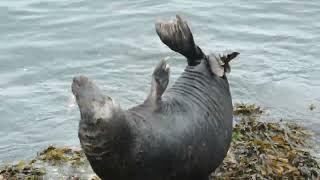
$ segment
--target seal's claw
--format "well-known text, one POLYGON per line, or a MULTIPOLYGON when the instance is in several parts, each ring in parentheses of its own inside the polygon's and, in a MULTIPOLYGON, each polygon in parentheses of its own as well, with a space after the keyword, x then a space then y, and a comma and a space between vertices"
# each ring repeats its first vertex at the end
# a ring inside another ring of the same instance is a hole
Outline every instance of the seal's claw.
POLYGON ((170 68, 169 64, 167 63, 167 59, 162 59, 158 64, 154 70, 153 72, 153 76, 155 77, 162 78, 160 77, 166 75, 164 74, 169 74, 170 68))
POLYGON ((165 69, 166 72, 169 72, 170 70, 170 65, 168 64, 166 64, 165 69))

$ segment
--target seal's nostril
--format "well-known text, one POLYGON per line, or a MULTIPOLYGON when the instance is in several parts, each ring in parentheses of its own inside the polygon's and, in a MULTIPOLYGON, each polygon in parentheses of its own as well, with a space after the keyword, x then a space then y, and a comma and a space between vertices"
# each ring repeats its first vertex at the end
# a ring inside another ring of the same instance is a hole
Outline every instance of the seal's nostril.
POLYGON ((81 76, 74 77, 73 79, 73 83, 79 86, 84 85, 89 82, 89 79, 85 76, 81 75, 81 76))
POLYGON ((73 79, 73 83, 78 84, 79 86, 80 81, 80 77, 74 77, 73 79))

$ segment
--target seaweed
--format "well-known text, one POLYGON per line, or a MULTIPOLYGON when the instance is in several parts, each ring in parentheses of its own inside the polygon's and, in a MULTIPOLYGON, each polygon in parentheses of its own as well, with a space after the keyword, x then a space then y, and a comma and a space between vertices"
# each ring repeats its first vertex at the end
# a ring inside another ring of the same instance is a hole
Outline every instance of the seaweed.
POLYGON ((236 103, 234 107, 234 112, 233 110, 234 115, 241 116, 249 116, 262 114, 264 112, 260 107, 255 105, 256 104, 248 104, 240 103, 236 103))
POLYGON ((16 179, 22 179, 35 180, 42 179, 42 177, 45 173, 45 170, 42 168, 35 167, 31 164, 29 164, 24 161, 19 161, 18 163, 10 166, 6 166, 1 169, 0 172, 0 180, 9 179, 15 180, 16 179))
POLYGON ((67 147, 59 148, 52 145, 49 146, 41 152, 39 154, 37 158, 41 160, 53 164, 51 165, 55 165, 68 162, 75 168, 81 166, 84 162, 85 157, 83 152, 80 150, 72 150, 72 149, 67 147))
POLYGON ((24 179, 37 180, 50 178, 51 179, 70 179, 74 180, 79 179, 87 179, 98 180, 97 176, 90 177, 90 174, 93 174, 92 170, 91 170, 84 154, 81 150, 75 150, 71 148, 65 147, 58 147, 50 145, 40 152, 38 154, 36 157, 27 162, 23 161, 20 161, 15 164, 5 166, 0 169, 0 180, 13 179, 24 179), (83 170, 87 174, 83 175, 83 170))
MULTIPOLYGON (((222 163, 211 176, 211 179, 320 179, 320 169, 318 160, 311 154, 312 146, 311 137, 315 134, 299 124, 281 120, 277 122, 266 122, 260 121, 260 116, 264 114, 264 110, 258 106, 251 104, 235 104, 234 111, 235 116, 240 118, 233 128, 232 141, 227 155, 222 163)), ((58 147, 50 145, 43 150, 35 157, 29 161, 20 161, 11 165, 6 165, 0 168, 0 180, 13 179, 28 179, 32 180, 45 179, 71 179, 69 180, 84 179, 97 180, 99 179, 93 172, 82 150, 65 147, 58 147)))
POLYGON ((50 162, 54 164, 59 163, 65 162, 70 159, 66 156, 67 151, 68 152, 70 152, 70 150, 66 148, 58 148, 51 145, 49 147, 45 149, 39 154, 38 158, 44 161, 50 162))
POLYGON ((316 179, 320 177, 320 168, 316 159, 311 155, 309 151, 311 147, 309 139, 313 134, 312 132, 295 123, 271 122, 265 122, 259 121, 259 116, 263 111, 255 105, 247 105, 241 104, 235 106, 234 115, 242 115, 241 120, 234 126, 231 146, 226 157, 223 162, 216 171, 212 175, 212 179, 302 179, 316 179))

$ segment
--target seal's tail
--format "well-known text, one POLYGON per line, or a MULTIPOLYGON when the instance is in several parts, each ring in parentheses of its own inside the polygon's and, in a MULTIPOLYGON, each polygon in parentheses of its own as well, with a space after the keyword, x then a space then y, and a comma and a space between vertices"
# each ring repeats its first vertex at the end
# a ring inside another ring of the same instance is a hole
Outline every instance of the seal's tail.
POLYGON ((186 57, 188 61, 188 65, 193 66, 199 64, 201 60, 205 56, 201 49, 195 44, 192 33, 186 21, 184 21, 178 14, 175 21, 171 22, 157 22, 155 26, 156 27, 156 31, 162 42, 167 45, 170 49, 179 53, 186 57))

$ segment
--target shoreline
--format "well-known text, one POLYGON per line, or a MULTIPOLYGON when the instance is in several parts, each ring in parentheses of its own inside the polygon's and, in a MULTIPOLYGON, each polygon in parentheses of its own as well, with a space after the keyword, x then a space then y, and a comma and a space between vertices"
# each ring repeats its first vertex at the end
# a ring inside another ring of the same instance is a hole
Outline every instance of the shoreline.
MULTIPOLYGON (((211 174, 212 179, 265 178, 306 178, 313 179, 320 178, 320 173, 319 158, 314 154, 315 150, 314 133, 301 125, 281 119, 277 121, 267 122, 259 118, 264 115, 264 110, 257 106, 252 104, 236 104, 234 108, 235 124, 233 129, 232 142, 228 153, 223 162, 215 172, 211 174)), ((79 179, 90 179, 95 180, 99 179, 92 170, 81 149, 66 147, 57 147, 50 145, 45 149, 38 153, 34 158, 27 161, 19 161, 12 164, 8 164, 0 165, 0 180, 21 178, 24 179, 44 179, 48 178, 79 179)))

